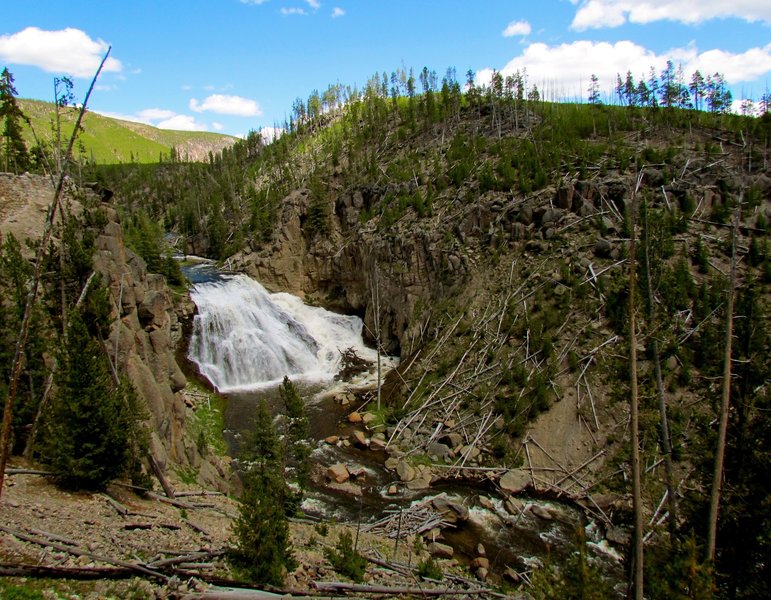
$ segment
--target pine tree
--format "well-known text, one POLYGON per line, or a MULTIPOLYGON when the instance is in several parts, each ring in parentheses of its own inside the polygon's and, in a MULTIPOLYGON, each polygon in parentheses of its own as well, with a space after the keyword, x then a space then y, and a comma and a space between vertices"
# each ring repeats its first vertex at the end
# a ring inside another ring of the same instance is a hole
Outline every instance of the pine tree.
POLYGON ((599 85, 599 81, 598 77, 594 74, 592 74, 589 88, 587 89, 588 95, 588 100, 589 104, 594 105, 602 105, 600 94, 599 85))
POLYGON ((3 167, 6 171, 23 172, 29 167, 29 155, 21 131, 21 121, 26 119, 16 101, 17 92, 14 86, 14 77, 5 67, 0 75, 0 119, 3 123, 2 134, 3 138, 2 151, 3 167))
POLYGON ((307 443, 308 431, 308 421, 303 400, 297 388, 286 375, 279 389, 280 395, 284 403, 287 419, 286 440, 285 444, 287 456, 292 462, 295 469, 297 483, 302 487, 308 484, 310 448, 307 443))
POLYGON ((130 445, 132 425, 127 404, 122 389, 114 384, 100 343, 89 335, 87 326, 77 310, 69 316, 66 338, 59 356, 59 368, 56 378, 57 391, 46 418, 46 432, 43 459, 53 470, 60 484, 65 488, 94 490, 103 488, 107 482, 122 474, 130 458, 130 445))
POLYGON ((285 510, 288 490, 283 475, 283 453, 265 402, 261 400, 256 413, 253 430, 242 452, 242 457, 245 467, 242 478, 244 488, 239 509, 239 516, 234 525, 235 547, 229 557, 232 564, 250 581, 257 584, 280 585, 283 581, 285 569, 290 570, 294 565, 285 510))

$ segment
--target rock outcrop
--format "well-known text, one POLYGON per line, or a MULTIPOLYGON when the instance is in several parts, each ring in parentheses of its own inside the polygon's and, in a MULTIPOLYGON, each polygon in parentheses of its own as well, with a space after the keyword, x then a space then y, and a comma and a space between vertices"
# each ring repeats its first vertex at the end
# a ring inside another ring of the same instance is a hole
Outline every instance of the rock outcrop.
POLYGON ((199 484, 227 490, 228 470, 216 456, 203 457, 186 429, 192 416, 184 393, 186 378, 175 359, 175 351, 182 337, 182 328, 177 316, 171 292, 162 275, 148 273, 144 260, 125 246, 122 228, 113 209, 102 205, 109 221, 95 241, 97 252, 94 258, 94 267, 109 290, 113 306, 113 321, 107 346, 115 355, 119 372, 126 374, 146 404, 149 414, 151 452, 163 471, 173 465, 190 468, 198 473, 199 484))

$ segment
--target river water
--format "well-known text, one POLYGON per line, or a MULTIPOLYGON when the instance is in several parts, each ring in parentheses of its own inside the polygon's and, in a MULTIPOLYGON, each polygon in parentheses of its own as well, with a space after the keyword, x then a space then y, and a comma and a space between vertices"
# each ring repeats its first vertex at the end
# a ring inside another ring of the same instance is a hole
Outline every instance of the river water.
MULTIPOLYGON (((491 486, 450 481, 433 484, 431 489, 411 492, 399 486, 396 494, 388 494, 389 488, 399 481, 395 474, 384 468, 385 452, 326 444, 323 440, 332 434, 344 438, 353 432, 345 417, 356 405, 343 407, 332 398, 341 390, 363 390, 374 385, 373 372, 351 383, 334 381, 340 367, 341 351, 352 347, 360 357, 376 362, 376 352, 362 341, 362 321, 357 317, 338 314, 304 304, 299 298, 284 293, 269 293, 259 283, 243 275, 222 275, 207 264, 184 269, 193 284, 190 294, 197 307, 187 356, 214 389, 227 398, 225 438, 234 456, 241 438, 249 430, 257 403, 264 398, 275 414, 280 412, 277 387, 286 374, 303 391, 314 449, 311 457, 316 474, 324 473, 328 466, 341 462, 364 471, 351 489, 331 489, 319 475, 305 495, 303 507, 307 513, 321 519, 369 523, 441 492, 459 499, 469 508, 469 520, 458 528, 443 530, 444 541, 453 546, 460 561, 467 561, 476 556, 479 542, 485 546, 493 575, 500 575, 508 565, 519 571, 553 560, 560 562, 572 552, 577 528, 584 527, 592 554, 612 572, 620 569, 620 556, 603 541, 595 524, 584 521, 580 512, 570 505, 536 498, 521 498, 525 508, 535 505, 547 508, 554 518, 547 521, 527 509, 514 516, 506 510, 502 499, 491 486)), ((386 367, 391 368, 396 361, 388 359, 386 367)))

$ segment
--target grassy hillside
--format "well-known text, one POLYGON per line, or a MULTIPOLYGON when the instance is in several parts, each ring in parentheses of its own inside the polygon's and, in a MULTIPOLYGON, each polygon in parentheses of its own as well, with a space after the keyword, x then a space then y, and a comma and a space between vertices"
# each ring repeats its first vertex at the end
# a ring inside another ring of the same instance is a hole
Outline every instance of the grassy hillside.
MULTIPOLYGON (((109 164, 133 162, 147 163, 158 162, 161 156, 168 156, 172 148, 176 148, 179 158, 196 161, 207 159, 210 151, 216 153, 234 143, 235 138, 217 133, 162 130, 148 125, 110 118, 89 111, 85 116, 77 150, 85 159, 91 159, 100 164, 109 164)), ((47 102, 23 99, 19 101, 20 107, 29 118, 39 140, 46 145, 53 143, 55 115, 54 105, 47 102)), ((77 116, 76 109, 65 108, 62 117, 62 138, 68 139, 77 116)), ((36 144, 32 129, 25 126, 24 136, 31 148, 36 144)))

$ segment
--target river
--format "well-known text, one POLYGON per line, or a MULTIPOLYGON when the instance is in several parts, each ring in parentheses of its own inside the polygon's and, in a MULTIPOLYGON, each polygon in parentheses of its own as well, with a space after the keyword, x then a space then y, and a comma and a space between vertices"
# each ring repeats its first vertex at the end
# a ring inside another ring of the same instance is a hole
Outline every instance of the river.
MULTIPOLYGON (((355 316, 342 315, 304 304, 299 298, 283 293, 269 293, 257 282, 243 275, 220 275, 211 266, 201 265, 184 270, 193 284, 190 294, 197 310, 187 356, 216 391, 227 398, 225 438, 233 454, 237 453, 240 439, 248 431, 257 403, 263 397, 276 415, 280 410, 277 387, 286 374, 302 390, 310 425, 310 437, 314 448, 311 457, 316 475, 302 507, 310 515, 321 519, 368 523, 442 492, 459 500, 469 509, 469 520, 455 529, 443 529, 444 542, 452 545, 459 560, 468 562, 478 554, 477 545, 484 544, 493 576, 500 576, 507 566, 521 572, 552 560, 562 562, 573 550, 577 530, 583 526, 592 554, 617 576, 622 558, 604 542, 595 523, 585 521, 582 514, 570 504, 522 496, 523 511, 512 516, 492 485, 452 481, 434 483, 429 490, 410 491, 398 484, 398 476, 384 467, 386 452, 326 443, 322 440, 332 435, 344 439, 353 432, 345 417, 358 405, 341 406, 333 397, 339 392, 352 389, 361 392, 376 385, 373 372, 353 382, 336 382, 342 351, 352 347, 359 356, 374 363, 377 353, 363 342, 361 320, 355 316), (328 466, 341 462, 362 472, 352 487, 332 490, 323 476, 328 466), (550 520, 537 515, 534 506, 545 508, 550 520)), ((386 359, 388 369, 397 361, 386 359)))

